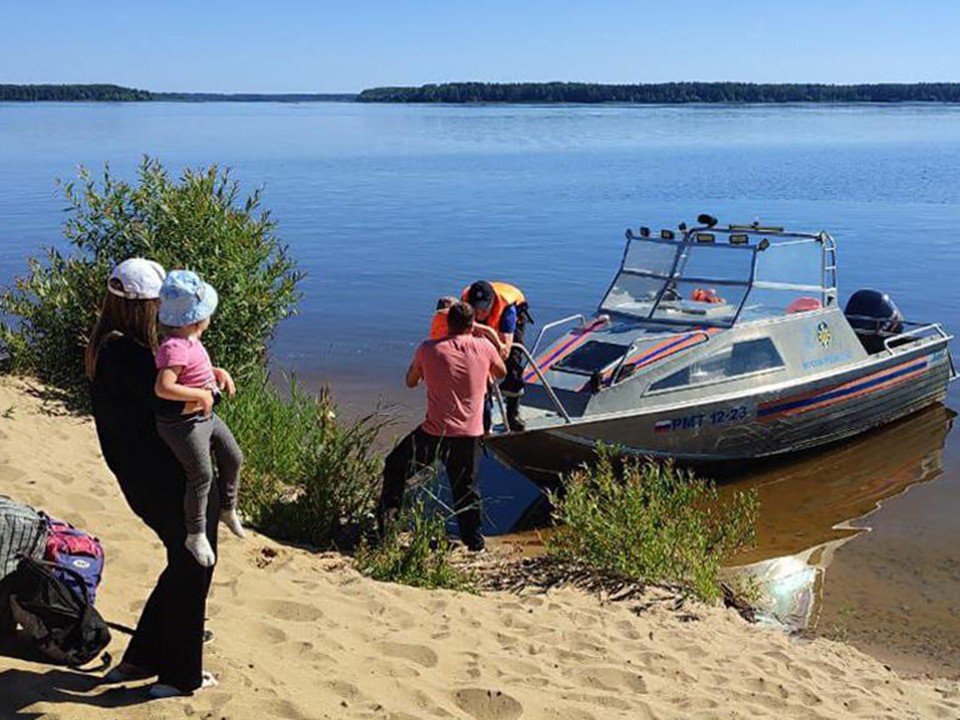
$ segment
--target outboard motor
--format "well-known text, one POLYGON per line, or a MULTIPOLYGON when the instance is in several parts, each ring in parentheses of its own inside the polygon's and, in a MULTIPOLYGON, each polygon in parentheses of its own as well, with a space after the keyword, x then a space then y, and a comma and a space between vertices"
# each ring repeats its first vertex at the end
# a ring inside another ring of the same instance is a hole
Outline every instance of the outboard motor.
POLYGON ((865 350, 871 354, 884 350, 884 339, 903 332, 903 317, 899 309, 886 293, 870 289, 861 289, 852 294, 845 307, 844 314, 857 334, 865 350))

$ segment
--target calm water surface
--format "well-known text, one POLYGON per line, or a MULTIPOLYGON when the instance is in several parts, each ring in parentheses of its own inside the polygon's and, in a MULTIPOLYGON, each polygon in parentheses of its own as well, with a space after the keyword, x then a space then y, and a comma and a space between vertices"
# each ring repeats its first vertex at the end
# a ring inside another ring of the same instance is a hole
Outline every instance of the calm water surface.
MULTIPOLYGON (((726 222, 763 222, 832 233, 839 243, 841 296, 867 285, 888 291, 910 319, 941 321, 952 331, 958 330, 960 254, 960 106, 442 107, 335 104, 156 104, 0 104, 0 282, 7 283, 40 244, 58 243, 62 206, 53 179, 74 177, 78 163, 97 169, 107 160, 117 173, 129 176, 144 152, 160 157, 171 169, 215 163, 229 165, 247 189, 262 186, 282 236, 308 274, 300 317, 283 324, 273 350, 277 361, 316 382, 331 381, 347 409, 367 408, 380 397, 399 406, 412 424, 420 410, 421 396, 401 390, 401 376, 415 345, 424 335, 435 299, 481 277, 513 280, 528 293, 537 322, 593 309, 619 261, 625 226, 673 226, 706 210, 726 222)), ((837 448, 750 472, 740 483, 758 486, 763 501, 760 548, 749 560, 789 557, 775 571, 797 583, 791 607, 827 633, 840 629, 861 646, 905 666, 955 674, 960 658, 960 568, 956 556, 960 502, 960 450, 946 410, 936 410, 837 448)), ((520 478, 489 466, 486 476, 492 530, 507 530, 536 492, 520 478)), ((947 405, 960 408, 960 384, 953 385, 947 405)))

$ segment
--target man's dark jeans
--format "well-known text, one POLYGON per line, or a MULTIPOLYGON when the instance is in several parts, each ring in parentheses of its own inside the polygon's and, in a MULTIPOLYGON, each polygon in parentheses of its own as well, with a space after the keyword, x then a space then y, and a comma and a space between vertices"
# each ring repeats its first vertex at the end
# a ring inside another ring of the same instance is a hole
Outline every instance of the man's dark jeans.
POLYGON ((461 539, 470 550, 483 549, 484 541, 481 530, 481 502, 478 486, 480 454, 480 437, 440 437, 428 434, 419 427, 401 441, 386 458, 383 476, 383 486, 379 511, 379 520, 381 524, 401 509, 407 480, 438 461, 444 465, 450 482, 454 500, 454 507, 459 527, 461 539))

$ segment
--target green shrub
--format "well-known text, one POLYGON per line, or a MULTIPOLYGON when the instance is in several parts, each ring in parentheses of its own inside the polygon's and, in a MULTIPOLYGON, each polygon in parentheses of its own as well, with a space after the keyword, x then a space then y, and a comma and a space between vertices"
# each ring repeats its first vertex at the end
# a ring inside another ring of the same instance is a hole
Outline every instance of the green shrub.
POLYGON ((94 325, 111 267, 130 256, 143 256, 157 261, 167 268, 194 269, 220 292, 221 306, 204 340, 215 363, 228 369, 241 380, 264 362, 267 344, 280 320, 294 312, 299 296, 297 285, 302 276, 277 237, 269 212, 260 209, 260 191, 241 199, 239 188, 227 171, 213 166, 200 170, 187 170, 174 180, 157 160, 145 157, 132 184, 114 177, 107 166, 98 182, 83 168, 77 181, 60 185, 68 205, 64 231, 67 249, 48 248, 42 261, 33 257, 27 261, 27 272, 0 293, 0 313, 13 321, 0 324, 0 342, 8 348, 12 370, 33 375, 66 393, 66 397, 84 406, 86 401, 83 355, 87 334, 94 325))
POLYGON ((309 544, 319 548, 341 547, 355 543, 360 534, 369 529, 379 491, 382 462, 375 448, 376 437, 388 419, 375 414, 347 424, 340 423, 336 418, 336 407, 327 391, 314 395, 304 391, 292 377, 287 392, 281 392, 270 380, 266 371, 261 369, 239 386, 235 397, 223 403, 218 411, 233 432, 245 456, 241 479, 240 508, 249 521, 274 538, 309 544))
POLYGON ((738 549, 753 542, 758 504, 756 492, 736 493, 722 502, 714 485, 668 463, 642 462, 628 457, 618 468, 614 452, 608 448, 600 448, 595 467, 579 469, 563 479, 561 489, 551 496, 558 528, 544 538, 548 552, 555 556, 587 567, 644 581, 680 584, 704 600, 712 601, 721 595, 719 576, 721 563, 738 549))
POLYGON ((404 509, 397 521, 388 531, 380 543, 373 547, 364 542, 360 546, 356 555, 357 568, 364 574, 378 581, 391 582, 430 589, 440 588, 471 592, 476 592, 476 582, 473 575, 451 563, 452 545, 446 534, 445 519, 436 504, 428 505, 420 493, 416 500, 404 509))

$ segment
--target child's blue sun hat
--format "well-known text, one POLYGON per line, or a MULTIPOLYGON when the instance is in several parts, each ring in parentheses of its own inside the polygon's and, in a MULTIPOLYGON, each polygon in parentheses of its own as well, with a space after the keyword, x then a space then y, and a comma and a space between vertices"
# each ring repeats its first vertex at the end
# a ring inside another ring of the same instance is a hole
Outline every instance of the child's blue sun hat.
POLYGON ((216 310, 218 303, 218 294, 214 288, 200 279, 196 273, 188 270, 171 270, 166 276, 160 289, 159 297, 161 301, 158 316, 159 321, 163 324, 172 327, 182 327, 199 322, 211 316, 216 310))

